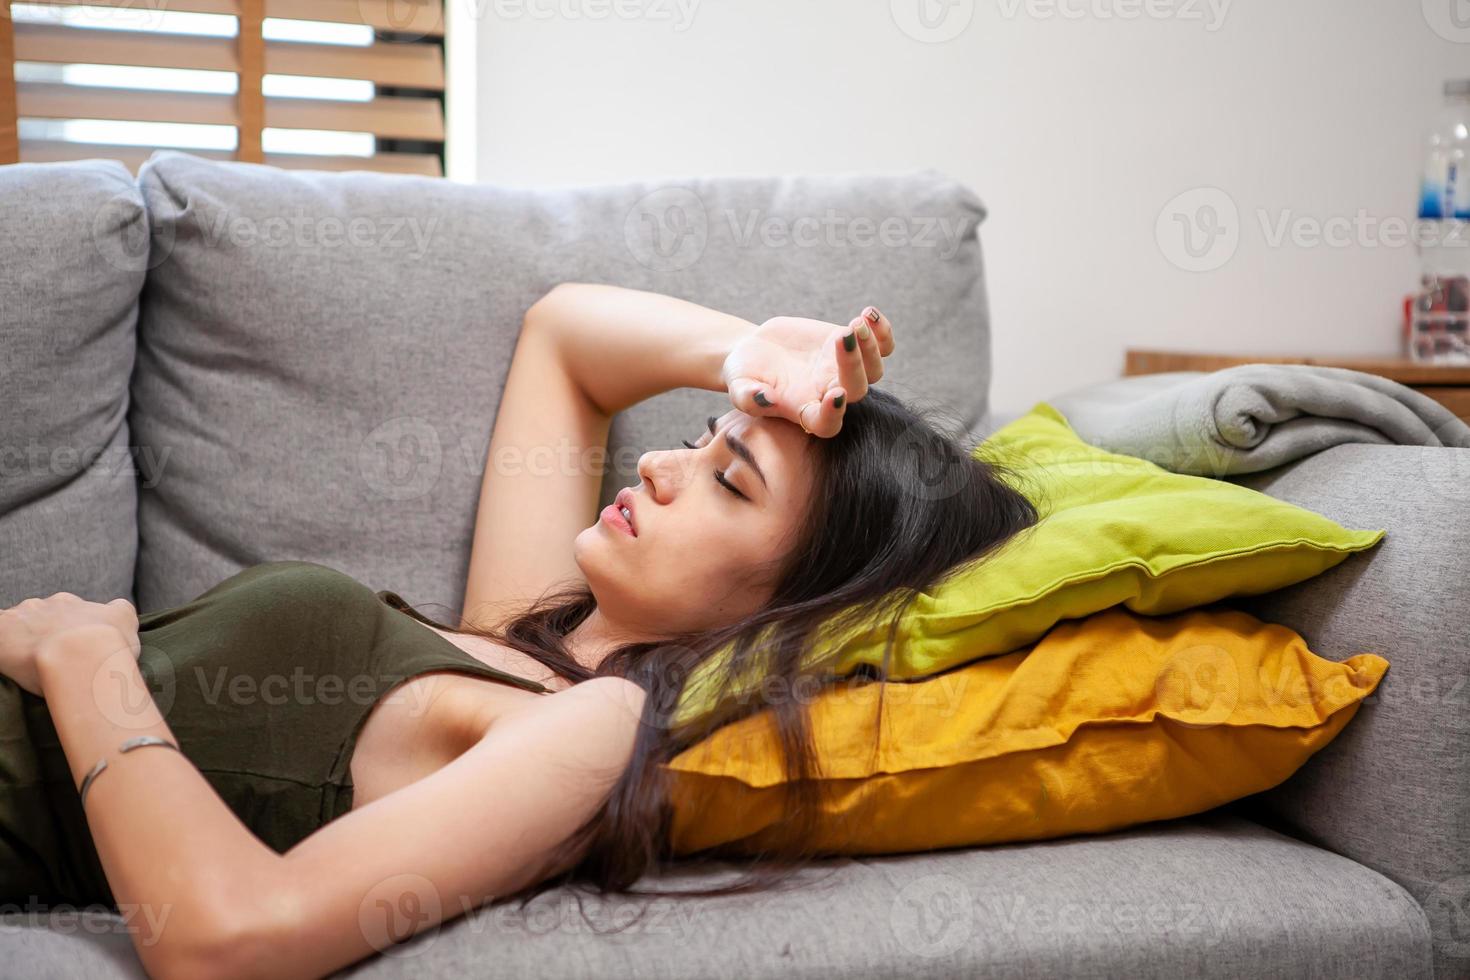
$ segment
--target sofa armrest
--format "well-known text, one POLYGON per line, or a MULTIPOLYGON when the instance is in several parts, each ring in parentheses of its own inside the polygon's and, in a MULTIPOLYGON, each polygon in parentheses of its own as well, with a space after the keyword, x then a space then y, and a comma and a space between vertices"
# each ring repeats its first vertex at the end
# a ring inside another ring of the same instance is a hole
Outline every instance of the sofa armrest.
POLYGON ((1470 680, 1470 450, 1346 444, 1268 472, 1239 477, 1233 481, 1320 513, 1352 528, 1386 528, 1382 544, 1305 583, 1240 602, 1261 619, 1286 625, 1303 635, 1316 653, 1339 660, 1362 650, 1380 654, 1391 663, 1386 677, 1342 734, 1285 783, 1239 804, 1249 815, 1372 867, 1403 885, 1424 905, 1434 928, 1439 976, 1470 976, 1470 680))

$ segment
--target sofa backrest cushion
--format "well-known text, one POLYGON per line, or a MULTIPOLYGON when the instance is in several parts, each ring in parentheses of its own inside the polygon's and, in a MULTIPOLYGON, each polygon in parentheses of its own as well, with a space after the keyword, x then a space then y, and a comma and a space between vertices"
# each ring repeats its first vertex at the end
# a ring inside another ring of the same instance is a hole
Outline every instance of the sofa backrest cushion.
MULTIPOLYGON (((904 335, 882 382, 899 396, 940 411, 962 432, 984 414, 989 380, 987 310, 977 231, 984 207, 964 186, 930 172, 889 177, 733 178, 551 190, 519 190, 397 175, 287 171, 166 152, 152 157, 138 177, 149 207, 155 253, 145 295, 133 389, 135 439, 166 459, 140 500, 139 600, 144 611, 182 603, 252 562, 294 558, 326 563, 416 603, 460 609, 475 511, 493 423, 524 312, 558 281, 606 282, 669 293, 758 321, 780 313, 847 322, 870 302, 887 312, 904 335)), ((684 390, 662 394, 617 416, 612 429, 601 502, 636 480, 637 455, 691 436, 705 416, 730 405, 722 393, 684 390)))
POLYGON ((144 203, 130 173, 117 161, 90 161, 0 166, 0 482, 0 607, 65 590, 95 601, 132 596, 136 546, 136 474, 127 425, 129 375, 133 365, 138 304, 150 254, 144 203))

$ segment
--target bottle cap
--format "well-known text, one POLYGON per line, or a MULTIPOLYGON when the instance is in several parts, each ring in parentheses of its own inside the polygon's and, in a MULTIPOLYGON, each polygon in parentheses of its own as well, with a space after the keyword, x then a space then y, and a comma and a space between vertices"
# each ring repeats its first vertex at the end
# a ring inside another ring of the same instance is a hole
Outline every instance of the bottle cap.
POLYGON ((1470 79, 1452 79, 1445 82, 1443 88, 1443 94, 1446 96, 1470 96, 1470 79))

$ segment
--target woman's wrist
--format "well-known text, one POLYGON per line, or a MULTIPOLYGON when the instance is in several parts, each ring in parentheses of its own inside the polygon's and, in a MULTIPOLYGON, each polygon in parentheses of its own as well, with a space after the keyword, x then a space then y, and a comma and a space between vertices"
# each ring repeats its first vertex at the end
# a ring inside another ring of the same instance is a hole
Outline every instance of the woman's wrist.
POLYGON ((718 322, 712 321, 709 334, 691 347, 691 359, 688 368, 689 380, 682 386, 720 392, 727 391, 727 380, 724 375, 724 367, 733 349, 757 329, 757 325, 734 316, 721 314, 718 322))
POLYGON ((36 651, 36 669, 43 692, 48 681, 75 671, 80 660, 94 665, 124 649, 132 650, 129 638, 114 625, 103 623, 89 623, 50 634, 40 641, 36 651))

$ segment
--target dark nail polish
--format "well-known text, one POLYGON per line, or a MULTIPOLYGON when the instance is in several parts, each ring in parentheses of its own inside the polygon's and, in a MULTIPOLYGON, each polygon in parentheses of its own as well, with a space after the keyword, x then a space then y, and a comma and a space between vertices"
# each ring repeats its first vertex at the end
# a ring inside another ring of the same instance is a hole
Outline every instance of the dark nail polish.
POLYGON ((834 397, 833 402, 834 407, 838 409, 842 409, 845 399, 845 395, 839 395, 834 397))
POLYGON ((855 333, 849 333, 843 337, 842 341, 845 350, 851 352, 856 348, 857 343, 855 333))
POLYGON ((772 403, 767 397, 764 392, 757 392, 753 397, 756 404, 762 407, 769 407, 772 403))

